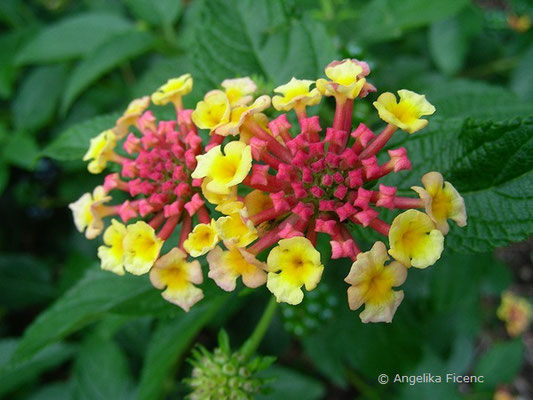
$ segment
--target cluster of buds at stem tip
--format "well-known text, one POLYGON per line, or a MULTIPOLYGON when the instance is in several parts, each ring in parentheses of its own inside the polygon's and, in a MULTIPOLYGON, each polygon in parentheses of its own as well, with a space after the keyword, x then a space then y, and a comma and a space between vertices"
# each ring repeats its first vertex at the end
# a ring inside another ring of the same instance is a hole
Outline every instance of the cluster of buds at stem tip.
POLYGON ((354 102, 377 89, 366 80, 371 70, 365 62, 348 59, 333 62, 324 69, 326 77, 315 81, 292 78, 289 82, 274 89, 275 96, 254 96, 257 86, 250 78, 226 79, 219 89, 209 91, 194 109, 185 109, 181 98, 192 90, 193 80, 189 74, 170 80, 152 95, 133 101, 115 126, 92 139, 85 158, 90 172, 99 174, 111 163, 118 164, 116 171, 105 176, 103 184, 71 205, 76 225, 90 240, 103 232, 103 243, 98 252, 103 268, 118 273, 149 274, 154 287, 164 290, 161 296, 187 310, 204 296, 200 287, 205 275, 197 258, 206 255, 209 266, 207 276, 225 291, 235 290, 239 276, 246 287, 255 288, 265 284, 281 303, 300 304, 306 291, 313 290, 320 281, 324 267, 316 247, 318 233, 329 236, 332 258, 349 258, 354 262, 347 277, 349 306, 354 310, 365 304, 361 319, 365 322, 391 321, 404 293, 391 289, 404 283, 408 267, 425 268, 439 260, 451 218, 459 227, 467 224, 464 201, 455 188, 436 171, 421 176, 422 186, 412 186, 414 197, 398 196, 396 187, 375 183, 386 175, 412 168, 405 148, 388 148, 385 162, 378 155, 398 129, 413 134, 426 126, 428 121, 421 117, 433 114, 435 109, 424 96, 408 90, 398 90, 399 99, 392 93, 382 93, 373 104, 386 126, 377 134, 363 123, 354 126, 352 122, 354 102), (333 126, 323 127, 318 116, 308 116, 307 107, 318 104, 324 96, 333 97, 336 105, 333 126), (350 228, 354 224, 375 231, 385 238, 366 252, 362 252, 350 228), (171 121, 158 121, 148 109, 151 101, 155 105, 173 104, 177 118, 171 121), (379 216, 382 208, 401 210, 390 224, 379 216), (123 191, 128 199, 119 204, 110 204, 113 191, 123 191), (297 123, 290 124, 287 112, 295 112, 297 123), (111 217, 111 223, 105 231, 103 220, 111 217))
POLYGON ((253 400, 256 395, 264 391, 271 378, 259 377, 257 373, 269 367, 274 361, 275 357, 261 357, 257 356, 250 360, 246 355, 239 351, 231 351, 228 335, 222 330, 218 337, 219 345, 212 353, 200 345, 195 347, 192 351, 192 357, 188 360, 193 367, 191 378, 185 379, 185 383, 193 390, 186 398, 190 400, 209 400, 213 399, 228 400, 253 400))

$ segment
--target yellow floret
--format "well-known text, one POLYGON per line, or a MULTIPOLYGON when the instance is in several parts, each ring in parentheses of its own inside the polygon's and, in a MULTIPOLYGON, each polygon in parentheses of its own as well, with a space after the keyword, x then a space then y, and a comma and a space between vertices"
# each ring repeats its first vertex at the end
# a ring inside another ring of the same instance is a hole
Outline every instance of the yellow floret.
POLYGON ((248 218, 246 209, 243 209, 237 212, 232 213, 228 216, 218 218, 216 224, 221 237, 224 241, 229 241, 238 247, 245 247, 256 239, 257 239, 257 231, 252 223, 248 218))
POLYGON ((190 262, 186 261, 187 255, 181 250, 174 247, 171 251, 158 259, 150 271, 150 280, 155 287, 159 289, 165 289, 162 293, 162 297, 166 300, 177 305, 187 312, 191 309, 190 308, 204 297, 203 292, 193 284, 199 284, 203 282, 203 277, 200 264, 197 260, 190 262))
POLYGON ((84 156, 83 161, 92 160, 87 166, 90 173, 97 174, 103 171, 107 167, 107 162, 116 158, 114 151, 116 144, 116 136, 113 130, 106 130, 90 140, 90 145, 88 150, 84 156))
POLYGON ((253 99, 252 95, 257 89, 257 85, 248 77, 242 77, 244 78, 228 79, 223 81, 221 85, 225 90, 227 96, 232 107, 241 106, 249 104, 253 99))
POLYGON ((321 278, 324 267, 320 262, 320 254, 308 239, 301 237, 292 237, 294 238, 280 240, 278 244, 269 254, 267 259, 268 269, 267 288, 275 295, 278 302, 285 302, 294 305, 301 303, 303 299, 304 294, 301 288, 304 284, 307 291, 313 290, 317 285, 321 278))
POLYGON ((317 89, 323 94, 327 96, 336 96, 340 95, 346 98, 355 99, 359 94, 366 83, 366 79, 357 77, 363 72, 363 68, 352 60, 346 58, 345 60, 332 62, 326 67, 325 72, 330 81, 323 79, 318 79, 316 83, 317 89))
POLYGON ((428 215, 416 210, 408 210, 399 215, 394 219, 389 232, 389 239, 390 247, 389 254, 407 267, 411 266, 422 269, 434 264, 440 257, 443 250, 444 237, 440 231, 436 229, 435 225, 428 215))
POLYGON ((134 125, 142 114, 148 107, 150 103, 150 96, 144 96, 144 97, 131 101, 123 115, 118 119, 115 127, 114 131, 116 135, 119 139, 124 137, 128 132, 129 126, 134 125))
POLYGON ((428 102, 424 96, 408 90, 403 89, 398 91, 398 93, 401 101, 397 102, 395 95, 389 92, 382 93, 373 104, 378 111, 380 118, 386 122, 395 126, 409 133, 413 133, 423 128, 428 124, 427 120, 421 118, 422 116, 431 115, 435 112, 435 107, 428 102))
POLYGON ((183 244, 185 250, 193 257, 198 257, 205 254, 216 246, 219 240, 219 236, 216 224, 213 219, 209 224, 200 224, 196 225, 183 244))
POLYGON ((407 270, 401 263, 394 261, 386 266, 384 265, 389 259, 385 245, 381 242, 376 242, 370 251, 358 255, 356 261, 354 262, 348 275, 344 280, 352 286, 348 290, 348 298, 350 309, 354 310, 358 309, 361 305, 365 304, 365 309, 360 315, 362 322, 391 322, 396 311, 404 296, 403 291, 396 291, 392 290, 393 287, 400 286, 405 281, 407 274, 407 270))
POLYGON ((212 90, 205 95, 203 101, 198 102, 196 108, 191 115, 192 120, 198 128, 213 131, 217 128, 229 122, 231 109, 229 99, 223 91, 217 90, 212 90))
POLYGON ((141 275, 146 273, 150 270, 158 256, 164 241, 156 236, 153 228, 142 220, 127 226, 127 232, 123 242, 124 252, 124 259, 125 269, 129 272, 136 275, 141 275))
POLYGON ((412 189, 417 192, 420 197, 424 202, 426 212, 435 223, 438 229, 445 235, 449 232, 449 227, 447 219, 451 219, 456 222, 458 226, 462 227, 466 226, 467 218, 464 200, 454 187, 448 182, 444 182, 443 176, 437 172, 431 172, 426 174, 422 177, 422 181, 424 188, 413 185, 412 189))
POLYGON ((170 102, 172 102, 176 104, 181 102, 181 97, 191 92, 193 85, 193 80, 190 74, 184 74, 177 78, 170 79, 155 92, 151 97, 152 102, 156 105, 164 105, 170 102))
POLYGON ((192 178, 203 178, 207 177, 211 179, 206 186, 207 190, 219 194, 229 194, 232 188, 244 180, 251 168, 252 162, 251 147, 239 141, 235 141, 227 144, 224 149, 225 154, 222 153, 221 146, 216 146, 212 148, 205 154, 196 156, 198 163, 196 168, 192 174, 192 178))
POLYGON ((233 186, 227 194, 223 194, 215 193, 206 188, 207 186, 212 179, 207 177, 203 179, 201 187, 203 196, 212 204, 219 205, 229 201, 234 201, 237 197, 237 186, 233 186))
POLYGON ((310 91, 309 86, 314 83, 314 81, 297 79, 293 77, 289 82, 274 89, 274 92, 282 94, 282 96, 277 95, 272 98, 272 104, 277 111, 289 111, 294 108, 299 107, 312 106, 318 104, 321 99, 321 95, 318 89, 314 88, 310 91))
POLYGON ((238 277, 242 277, 243 282, 247 287, 254 288, 261 286, 266 282, 265 264, 256 260, 254 256, 248 253, 244 249, 229 245, 229 251, 224 251, 218 246, 208 254, 207 259, 210 269, 208 276, 214 280, 218 286, 227 291, 233 291, 236 286, 236 281, 238 277))
POLYGON ((271 103, 270 97, 266 95, 258 97, 250 106, 237 106, 231 110, 230 118, 228 122, 219 126, 214 129, 215 133, 222 136, 226 136, 230 135, 234 136, 239 134, 244 128, 246 120, 253 118, 256 114, 260 113, 269 107, 271 103))
POLYGON ((69 204, 69 207, 72 211, 75 225, 79 232, 85 232, 86 237, 89 239, 93 239, 101 233, 103 229, 103 223, 99 211, 103 204, 112 199, 107 194, 103 186, 97 186, 93 191, 93 193, 86 193, 79 198, 76 202, 69 204))
POLYGON ((118 275, 124 275, 124 252, 123 241, 127 231, 126 227, 121 223, 114 219, 113 219, 110 226, 105 230, 103 238, 105 245, 98 247, 98 256, 101 260, 101 269, 108 270, 118 275))

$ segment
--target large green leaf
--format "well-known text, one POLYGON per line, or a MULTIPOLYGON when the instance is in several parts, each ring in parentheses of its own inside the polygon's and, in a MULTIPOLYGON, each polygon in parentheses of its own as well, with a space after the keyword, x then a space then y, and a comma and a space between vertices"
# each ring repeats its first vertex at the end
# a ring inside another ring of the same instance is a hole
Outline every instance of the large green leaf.
POLYGON ((533 108, 533 104, 524 102, 514 94, 504 88, 487 84, 487 83, 461 79, 451 80, 438 78, 433 80, 421 79, 413 89, 425 94, 431 103, 435 105, 437 111, 435 115, 441 118, 468 118, 486 119, 492 121, 511 118, 517 116, 524 116, 531 115, 533 108))
POLYGON ((422 0, 372 0, 368 5, 361 10, 358 21, 354 23, 354 28, 357 32, 357 38, 362 41, 373 42, 392 39, 400 37, 405 31, 429 24, 455 14, 468 4, 468 0, 434 0, 430 1, 422 0))
MULTIPOLYGON (((459 374, 462 373, 455 369, 451 369, 449 363, 445 362, 430 349, 424 349, 424 357, 417 365, 416 369, 407 373, 404 371, 389 376, 389 382, 398 389, 399 394, 394 396, 395 400, 429 399, 436 400, 460 400, 464 398, 460 394, 456 385, 446 383, 446 374, 450 372, 459 374), (418 376, 424 376, 425 373, 429 373, 435 376, 441 376, 444 383, 426 383, 411 384, 407 382, 401 383, 396 379, 401 379, 401 375, 418 376)), ((456 349, 464 354, 472 351, 470 344, 470 348, 464 348, 456 349)))
POLYGON ((138 391, 138 399, 143 400, 160 399, 166 390, 164 383, 173 371, 176 365, 190 345, 197 334, 211 319, 214 315, 224 304, 227 296, 213 295, 212 297, 197 305, 187 314, 182 313, 172 319, 160 322, 151 339, 146 355, 138 391))
POLYGON ((0 342, 0 397, 24 383, 33 380, 41 373, 62 363, 70 357, 74 352, 74 346, 57 343, 43 349, 29 358, 19 362, 10 362, 10 358, 17 347, 17 339, 2 339, 0 342))
POLYGON ((0 151, 4 160, 11 164, 23 169, 31 170, 34 166, 39 155, 38 145, 34 137, 22 131, 18 131, 10 134, 5 143, 0 151))
POLYGON ((90 53, 111 36, 131 29, 131 23, 119 15, 96 12, 87 12, 68 17, 56 23, 43 28, 36 37, 24 46, 17 55, 16 60, 19 64, 54 62, 79 57, 90 53))
POLYGON ((117 276, 108 272, 97 270, 89 270, 87 274, 74 286, 38 317, 27 329, 13 356, 13 360, 23 360, 31 356, 45 346, 62 338, 75 331, 80 329, 103 315, 140 296, 155 291, 146 279, 130 275, 122 276, 117 276))
POLYGON ((272 366, 260 374, 273 380, 272 383, 267 387, 264 394, 255 395, 255 398, 259 400, 275 400, 296 399, 315 400, 323 398, 325 391, 324 385, 318 380, 292 369, 280 366, 272 366))
POLYGON ((327 63, 334 58, 333 46, 322 25, 308 18, 297 18, 288 14, 283 3, 279 0, 259 0, 229 1, 216 0, 206 2, 198 24, 193 59, 195 76, 199 76, 211 85, 218 85, 223 79, 252 74, 260 74, 275 84, 286 83, 292 76, 311 79, 319 75, 327 63))
POLYGON ((513 341, 498 343, 489 348, 486 352, 482 354, 474 368, 474 375, 480 376, 484 376, 484 383, 479 385, 479 390, 485 390, 488 388, 494 388, 498 385, 506 383, 511 383, 513 379, 520 371, 524 357, 524 347, 520 338, 513 341))
POLYGON ((470 8, 455 16, 437 21, 430 26, 429 33, 429 49, 433 59, 439 69, 445 74, 450 75, 457 73, 462 68, 469 49, 471 39, 473 35, 478 33, 481 29, 480 17, 478 13, 470 8))
POLYGON ((174 0, 160 0, 156 1, 146 0, 124 0, 125 3, 135 16, 150 23, 151 25, 168 27, 172 25, 180 15, 183 8, 182 2, 174 0))
POLYGON ((405 135, 394 144, 406 146, 413 165, 412 171, 394 174, 388 178, 387 182, 405 188, 415 185, 420 185, 420 179, 425 172, 438 171, 457 188, 465 200, 468 217, 468 226, 459 229, 451 222, 452 229, 446 240, 449 247, 456 251, 487 251, 498 246, 504 246, 510 242, 524 240, 533 233, 533 211, 532 202, 533 196, 532 173, 533 161, 533 117, 527 117, 498 122, 480 122, 469 119, 463 122, 461 118, 443 120, 433 119, 428 128, 412 136, 405 135))
POLYGON ((135 31, 130 31, 110 38, 99 46, 82 61, 76 67, 69 78, 63 96, 61 108, 64 113, 80 93, 101 76, 127 60, 140 55, 147 51, 154 43, 154 37, 148 33, 135 31))
POLYGON ((15 126, 18 129, 36 130, 44 125, 53 117, 59 97, 62 91, 66 72, 66 68, 62 65, 46 66, 37 68, 25 77, 13 102, 13 111, 15 126))
POLYGON ((110 339, 95 335, 88 338, 82 346, 75 362, 74 375, 74 397, 78 400, 103 400, 114 399, 118 400, 133 399, 132 392, 133 384, 127 358, 118 346, 110 339))
POLYGON ((62 161, 81 160, 89 147, 90 139, 94 137, 104 130, 109 129, 113 127, 119 115, 117 114, 109 114, 107 115, 99 116, 72 126, 61 133, 46 147, 42 151, 41 155, 62 161))
POLYGON ((27 255, 17 254, 0 256, 0 304, 5 307, 15 309, 38 303, 50 299, 54 292, 51 273, 46 264, 41 260, 27 255))

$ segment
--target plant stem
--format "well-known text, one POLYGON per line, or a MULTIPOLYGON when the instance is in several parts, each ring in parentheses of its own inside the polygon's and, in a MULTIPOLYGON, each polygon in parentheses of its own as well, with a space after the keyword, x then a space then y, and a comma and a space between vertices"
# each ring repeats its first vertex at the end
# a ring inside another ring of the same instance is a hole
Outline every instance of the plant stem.
POLYGON ((277 307, 277 303, 274 296, 271 297, 264 311, 262 316, 251 335, 245 342, 242 346, 240 350, 241 354, 247 359, 251 357, 255 352, 257 348, 262 340, 270 324, 275 313, 277 307))

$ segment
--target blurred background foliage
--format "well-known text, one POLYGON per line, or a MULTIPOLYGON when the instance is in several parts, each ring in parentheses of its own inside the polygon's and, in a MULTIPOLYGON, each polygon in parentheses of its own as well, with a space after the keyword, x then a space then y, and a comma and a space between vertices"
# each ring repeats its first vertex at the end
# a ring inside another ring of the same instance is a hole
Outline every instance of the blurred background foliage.
MULTIPOLYGON (((443 259, 426 271, 411 271, 404 289, 406 297, 392 324, 363 325, 346 305, 344 277, 350 267, 348 262, 329 262, 319 290, 308 294, 302 306, 281 308, 260 349, 261 353, 277 356, 278 362, 264 373, 276 379, 264 399, 491 399, 502 388, 524 399, 533 398, 532 333, 511 339, 495 314, 502 292, 509 288, 529 298, 533 296, 532 244, 526 241, 532 231, 533 42, 533 3, 526 0, 153 0, 1 0, 0 5, 0 144, 0 206, 2 221, 0 232, 0 395, 10 399, 141 399, 180 398, 188 392, 181 379, 191 373, 186 361, 194 341, 213 348, 219 328, 226 328, 235 347, 252 331, 268 296, 265 290, 228 295, 208 285, 206 298, 188 314, 162 300, 146 279, 131 276, 119 277, 100 271, 96 262, 96 244, 76 232, 66 205, 97 184, 81 160, 90 138, 111 125, 131 99, 148 94, 170 78, 192 71, 196 88, 185 104, 189 107, 225 78, 252 75, 264 93, 294 77, 313 79, 321 75, 326 63, 337 57, 352 57, 368 61, 372 68, 371 81, 381 91, 408 88, 425 94, 438 110, 427 129, 406 141, 415 168, 389 180, 407 190, 427 171, 438 170, 465 196, 470 225, 462 232, 452 230, 443 259), (484 385, 378 385, 376 379, 380 373, 409 375, 424 373, 484 374, 484 385)), ((359 101, 354 117, 371 125, 378 122, 369 101, 359 101)), ((318 111, 325 120, 332 120, 332 108, 326 103, 318 111)), ((320 248, 325 260, 330 256, 326 242, 320 248)), ((373 238, 360 231, 360 237, 370 243, 373 238)))

